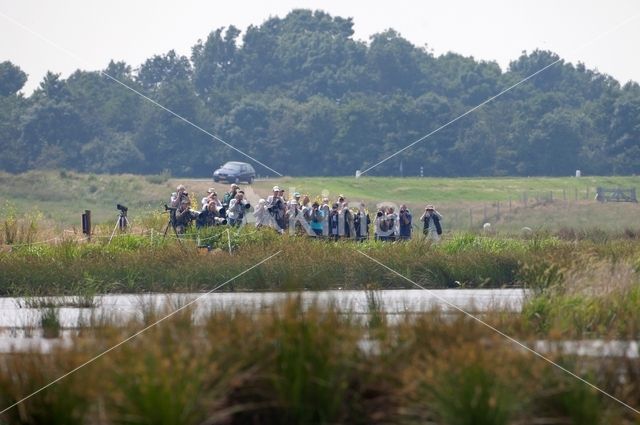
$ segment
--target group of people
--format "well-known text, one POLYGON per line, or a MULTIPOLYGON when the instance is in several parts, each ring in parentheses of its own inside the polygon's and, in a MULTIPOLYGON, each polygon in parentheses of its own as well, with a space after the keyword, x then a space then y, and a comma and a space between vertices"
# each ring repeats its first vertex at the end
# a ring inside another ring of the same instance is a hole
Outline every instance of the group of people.
POLYGON ((178 234, 184 233, 187 227, 195 221, 197 228, 219 225, 241 226, 244 221, 245 215, 251 207, 250 203, 244 198, 244 192, 235 184, 233 184, 230 191, 225 194, 222 200, 220 200, 217 193, 213 187, 209 189, 206 196, 201 199, 201 210, 192 210, 193 203, 184 185, 179 185, 176 192, 172 193, 170 200, 171 222, 178 234))
MULTIPOLYGON (((402 204, 396 213, 393 206, 382 206, 378 208, 373 221, 363 202, 352 209, 344 195, 339 195, 336 201, 332 203, 328 197, 319 197, 312 202, 310 197, 296 192, 288 199, 283 188, 274 185, 271 195, 264 199, 260 199, 253 211, 256 227, 270 227, 281 233, 306 234, 316 237, 324 237, 336 240, 341 239, 365 240, 369 238, 372 230, 374 239, 384 241, 406 240, 411 239, 414 226, 413 215, 406 205, 402 204)), ((209 189, 206 196, 201 201, 201 208, 198 212, 192 209, 192 201, 184 185, 180 185, 171 197, 172 222, 177 233, 184 233, 187 227, 195 221, 197 227, 220 225, 241 226, 245 221, 251 207, 242 189, 236 184, 232 184, 221 200, 213 188, 209 189)), ((431 205, 427 205, 420 219, 424 235, 434 241, 438 241, 442 232, 442 215, 431 205)))

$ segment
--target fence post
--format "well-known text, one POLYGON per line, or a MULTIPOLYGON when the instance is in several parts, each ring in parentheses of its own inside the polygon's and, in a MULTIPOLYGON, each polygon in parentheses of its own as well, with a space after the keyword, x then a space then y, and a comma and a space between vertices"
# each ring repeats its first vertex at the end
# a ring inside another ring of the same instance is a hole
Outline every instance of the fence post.
POLYGON ((82 232, 87 235, 87 239, 90 243, 91 239, 91 211, 89 210, 85 210, 85 212, 82 216, 82 232))
POLYGON ((497 214, 496 220, 499 220, 500 218, 500 203, 498 200, 497 205, 497 212, 496 216, 497 214))
POLYGON ((473 217, 472 208, 470 208, 469 211, 469 226, 471 230, 473 227, 473 217))

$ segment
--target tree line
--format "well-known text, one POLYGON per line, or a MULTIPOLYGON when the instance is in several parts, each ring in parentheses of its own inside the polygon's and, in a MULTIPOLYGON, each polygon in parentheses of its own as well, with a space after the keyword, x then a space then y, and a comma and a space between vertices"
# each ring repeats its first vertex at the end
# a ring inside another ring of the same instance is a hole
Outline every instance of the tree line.
MULTIPOLYGON (((503 71, 497 63, 451 53, 436 56, 425 46, 415 46, 392 29, 373 35, 368 42, 353 39, 353 21, 320 11, 294 10, 283 18, 273 17, 257 26, 249 26, 244 33, 234 26, 216 29, 192 47, 190 58, 170 52, 149 58, 137 68, 112 60, 101 73, 78 70, 66 79, 49 72, 31 96, 19 94, 28 77, 17 65, 7 61, 0 65, 0 170, 20 172, 36 168, 63 168, 86 172, 158 174, 165 171, 178 176, 206 176, 226 160, 245 160, 242 156, 112 80, 119 80, 278 171, 288 175, 351 175, 376 163, 549 64, 560 59, 553 51, 524 52, 503 71)), ((578 168, 589 174, 631 174, 640 171, 640 86, 633 81, 623 85, 608 75, 560 60, 557 64, 374 169, 370 175, 419 175, 421 166, 425 176, 571 175, 578 168)), ((269 176, 270 172, 254 163, 258 174, 269 176)))

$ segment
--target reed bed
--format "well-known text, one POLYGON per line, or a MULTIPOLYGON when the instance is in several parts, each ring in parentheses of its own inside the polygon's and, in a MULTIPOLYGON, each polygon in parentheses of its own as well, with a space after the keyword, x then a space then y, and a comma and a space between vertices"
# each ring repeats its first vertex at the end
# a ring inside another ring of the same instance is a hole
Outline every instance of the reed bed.
POLYGON ((637 261, 640 245, 637 241, 621 239, 598 243, 589 240, 567 241, 548 235, 526 238, 503 236, 485 236, 467 233, 453 234, 436 246, 420 237, 406 243, 337 241, 315 240, 302 236, 278 235, 269 230, 242 229, 228 232, 226 228, 212 230, 178 242, 174 239, 131 234, 119 235, 109 243, 106 238, 90 243, 74 240, 64 240, 55 244, 28 244, 12 247, 11 252, 0 252, 0 295, 29 296, 60 295, 84 295, 88 298, 97 293, 175 292, 207 290, 233 277, 274 253, 280 253, 272 259, 235 280, 222 290, 283 290, 360 289, 373 285, 380 288, 405 288, 414 286, 373 263, 356 251, 361 251, 375 258, 422 286, 430 288, 469 287, 547 286, 551 283, 544 280, 552 267, 565 268, 582 258, 607 260, 613 264, 622 261, 637 261))
MULTIPOLYGON (((336 424, 531 424, 535 423, 556 424, 637 424, 636 414, 556 368, 513 345, 489 329, 461 315, 435 311, 411 316, 391 326, 384 320, 369 321, 331 308, 303 307, 299 299, 293 298, 267 310, 250 312, 232 311, 212 312, 196 326, 189 308, 6 412, 0 419, 5 424, 336 424)), ((67 345, 46 354, 36 352, 0 355, 0 404, 8 406, 141 328, 137 320, 126 326, 104 326, 88 328, 67 345)), ((548 353, 549 357, 633 406, 638 406, 640 360, 632 358, 582 358, 559 351, 548 353)), ((528 343, 538 336, 520 324, 519 316, 496 314, 482 316, 488 323, 528 343)))

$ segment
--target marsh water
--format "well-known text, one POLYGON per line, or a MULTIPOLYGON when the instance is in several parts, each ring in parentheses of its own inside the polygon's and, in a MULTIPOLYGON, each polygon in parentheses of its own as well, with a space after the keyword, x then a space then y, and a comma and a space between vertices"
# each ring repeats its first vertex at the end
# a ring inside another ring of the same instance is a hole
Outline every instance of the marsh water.
MULTIPOLYGON (((523 289, 441 289, 437 290, 393 290, 365 291, 345 290, 292 292, 223 292, 206 294, 192 293, 104 295, 94 298, 94 308, 81 308, 69 306, 78 302, 76 297, 62 297, 30 299, 18 298, 0 298, 0 352, 36 350, 47 351, 59 344, 70 344, 78 328, 106 322, 112 324, 125 323, 134 319, 142 321, 146 315, 155 313, 157 319, 183 306, 191 307, 194 321, 212 311, 255 311, 266 310, 291 297, 299 297, 304 308, 314 305, 323 308, 334 308, 346 314, 366 316, 374 309, 385 313, 389 321, 398 320, 407 315, 439 309, 444 312, 460 309, 474 314, 497 310, 515 312, 520 312, 526 293, 523 289), (58 338, 44 338, 40 323, 43 312, 48 309, 43 304, 54 304, 61 330, 58 338), (34 307, 39 302, 40 308, 34 307)), ((605 356, 638 358, 640 349, 637 342, 591 340, 554 342, 537 341, 532 348, 542 352, 561 351, 586 356, 605 356)))
POLYGON ((42 305, 49 304, 57 304, 60 325, 64 328, 72 328, 83 324, 84 319, 108 318, 116 322, 123 322, 154 310, 167 313, 192 302, 196 316, 211 311, 230 310, 252 310, 268 308, 291 297, 299 296, 303 305, 308 306, 314 304, 322 308, 333 307, 342 312, 356 314, 368 314, 373 307, 388 314, 401 314, 416 313, 440 308, 445 311, 456 307, 476 312, 498 309, 513 311, 520 311, 525 293, 522 289, 447 289, 443 290, 392 290, 368 291, 344 290, 294 292, 216 292, 208 294, 191 293, 106 295, 94 297, 94 308, 81 308, 70 306, 78 303, 78 297, 58 297, 30 299, 20 298, 0 298, 0 328, 20 328, 37 326, 44 308, 34 308, 34 304, 42 305))

